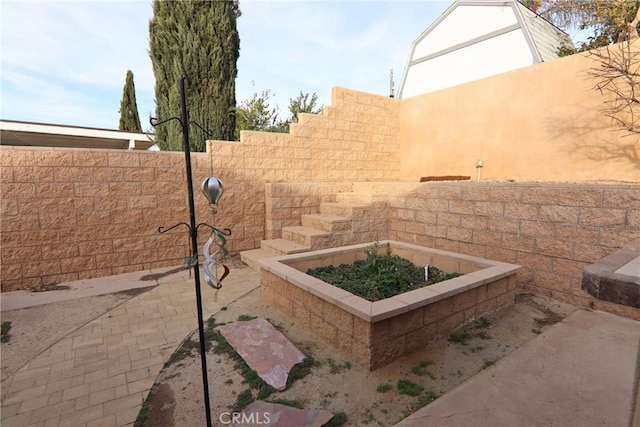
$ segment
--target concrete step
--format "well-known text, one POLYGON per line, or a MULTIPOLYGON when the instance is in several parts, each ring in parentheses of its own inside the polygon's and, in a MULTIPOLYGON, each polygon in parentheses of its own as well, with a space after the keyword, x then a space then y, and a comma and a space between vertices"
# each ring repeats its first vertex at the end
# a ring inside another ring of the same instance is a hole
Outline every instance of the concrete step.
POLYGON ((241 252, 240 255, 242 261, 255 271, 260 272, 260 267, 259 260, 265 258, 276 256, 273 252, 260 248, 259 249, 255 249, 241 252))
POLYGON ((337 232, 346 231, 351 229, 351 219, 341 216, 329 214, 321 214, 308 214, 302 215, 301 222, 302 222, 302 226, 314 228, 330 232, 337 232))
POLYGON ((282 227, 282 238, 286 240, 290 240, 299 244, 308 246, 313 250, 327 247, 331 237, 331 233, 325 232, 327 231, 309 227, 299 226, 282 227))
POLYGON ((349 218, 353 216, 354 211, 364 211, 370 208, 370 206, 366 204, 341 203, 335 202, 324 202, 320 204, 320 211, 322 214, 333 215, 349 218))
POLYGON ((309 246, 290 240, 282 238, 283 239, 277 239, 261 240, 261 249, 272 253, 272 256, 282 255, 286 255, 309 251, 311 249, 309 246))
POLYGON ((356 204, 371 204, 374 196, 370 193, 360 193, 344 192, 342 193, 336 193, 336 201, 338 202, 356 204))

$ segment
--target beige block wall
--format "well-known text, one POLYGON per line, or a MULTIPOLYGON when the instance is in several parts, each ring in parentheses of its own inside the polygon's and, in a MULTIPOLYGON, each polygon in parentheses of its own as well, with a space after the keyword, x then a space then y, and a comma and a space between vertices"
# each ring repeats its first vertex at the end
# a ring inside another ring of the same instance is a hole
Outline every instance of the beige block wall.
POLYGON ((518 287, 580 305, 589 306, 640 319, 640 311, 596 300, 580 289, 583 268, 630 243, 640 241, 640 185, 620 184, 558 183, 514 183, 498 182, 457 182, 416 184, 415 189, 390 202, 389 233, 388 238, 421 245, 520 265, 524 267, 518 274, 518 287))
MULTIPOLYGON (((159 226, 168 227, 179 222, 189 222, 187 190, 183 153, 170 153, 106 150, 66 149, 3 146, 0 150, 2 171, 1 228, 2 291, 4 291, 181 264, 190 246, 186 228, 182 227, 163 235, 157 232, 159 226)), ((212 222, 220 228, 229 227, 235 229, 229 245, 231 250, 238 250, 246 236, 252 233, 251 223, 258 221, 223 203, 219 215, 213 218, 202 197, 196 196, 198 221, 212 222)), ((209 154, 196 152, 192 156, 195 187, 211 172, 209 154)), ((262 219, 264 210, 255 212, 262 219)), ((208 237, 203 231, 202 242, 208 237)), ((262 235, 262 228, 255 233, 262 235)))
MULTIPOLYGON (((160 267, 181 265, 190 246, 186 228, 181 227, 163 235, 157 232, 158 227, 189 221, 187 190, 184 154, 179 152, 150 152, 1 146, 1 267, 1 290, 5 291, 160 267)), ((265 236, 265 182, 286 182, 394 179, 399 175, 397 148, 397 101, 385 97, 337 88, 333 90, 333 106, 327 108, 324 116, 302 115, 290 134, 243 132, 241 142, 209 141, 207 153, 191 153, 198 222, 208 222, 219 228, 231 228, 233 233, 228 240, 228 249, 233 253, 258 247, 265 236), (218 214, 213 218, 199 192, 199 184, 206 176, 216 176, 224 180, 226 191, 220 202, 218 214)), ((200 228, 201 244, 209 237, 206 228, 200 228)))
POLYGON ((400 144, 401 180, 416 180, 420 177, 434 175, 459 175, 476 176, 476 160, 483 159, 482 177, 486 179, 585 180, 616 180, 628 182, 640 182, 640 169, 638 165, 640 146, 638 135, 625 136, 601 111, 607 98, 594 88, 596 81, 588 78, 587 72, 590 68, 600 66, 588 55, 572 55, 455 87, 403 100, 400 106, 400 144))
POLYGON ((241 131, 241 142, 229 142, 211 141, 209 146, 215 167, 230 170, 237 174, 268 182, 317 182, 394 180, 399 178, 398 128, 397 113, 400 101, 381 96, 334 87, 332 91, 332 105, 325 107, 323 115, 301 114, 298 123, 292 124, 290 134, 266 133, 251 131, 241 131))

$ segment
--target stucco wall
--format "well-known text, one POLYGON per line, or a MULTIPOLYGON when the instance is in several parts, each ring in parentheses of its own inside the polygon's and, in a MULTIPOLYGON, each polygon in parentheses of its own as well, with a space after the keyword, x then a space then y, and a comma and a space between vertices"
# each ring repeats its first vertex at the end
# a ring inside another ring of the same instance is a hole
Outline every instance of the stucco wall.
POLYGON ((476 177, 476 160, 483 159, 482 179, 588 180, 615 180, 640 183, 640 148, 637 136, 624 136, 601 111, 606 98, 594 89, 594 81, 587 78, 587 70, 597 65, 589 55, 574 55, 502 74, 478 81, 403 100, 400 105, 400 145, 401 179, 415 180, 422 176, 435 175, 466 175, 476 177))

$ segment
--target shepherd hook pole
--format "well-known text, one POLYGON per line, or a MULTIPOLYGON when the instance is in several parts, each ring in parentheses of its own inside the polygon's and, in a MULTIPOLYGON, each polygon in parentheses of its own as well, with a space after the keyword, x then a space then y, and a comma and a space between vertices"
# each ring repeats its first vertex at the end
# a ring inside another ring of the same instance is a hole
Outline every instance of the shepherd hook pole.
POLYGON ((189 124, 185 88, 185 76, 182 76, 180 80, 181 114, 183 141, 183 146, 185 154, 190 214, 190 230, 193 259, 192 266, 194 270, 194 277, 197 307, 201 362, 204 399, 207 427, 212 427, 210 402, 209 397, 208 374, 206 359, 206 352, 202 303, 202 298, 200 284, 200 276, 198 258, 197 226, 196 224, 192 174, 189 139, 189 124))

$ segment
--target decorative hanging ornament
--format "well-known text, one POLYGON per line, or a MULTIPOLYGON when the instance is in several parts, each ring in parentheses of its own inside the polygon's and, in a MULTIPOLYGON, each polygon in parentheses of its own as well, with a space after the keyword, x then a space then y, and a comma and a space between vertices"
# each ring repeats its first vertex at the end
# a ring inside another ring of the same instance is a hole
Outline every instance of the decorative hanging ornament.
POLYGON ((224 192, 224 187, 223 183, 219 178, 215 177, 208 177, 203 180, 201 184, 201 189, 204 195, 210 203, 211 209, 215 214, 217 210, 217 204, 219 200, 224 192))

